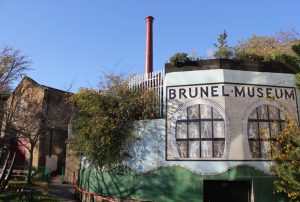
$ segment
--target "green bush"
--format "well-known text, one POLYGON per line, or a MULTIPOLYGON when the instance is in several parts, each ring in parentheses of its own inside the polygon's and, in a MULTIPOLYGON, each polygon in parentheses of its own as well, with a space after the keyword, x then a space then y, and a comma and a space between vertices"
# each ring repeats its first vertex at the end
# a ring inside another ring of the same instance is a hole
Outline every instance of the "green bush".
POLYGON ((186 53, 177 53, 173 55, 169 60, 172 65, 180 67, 186 65, 184 64, 188 64, 191 60, 188 56, 188 54, 186 53))

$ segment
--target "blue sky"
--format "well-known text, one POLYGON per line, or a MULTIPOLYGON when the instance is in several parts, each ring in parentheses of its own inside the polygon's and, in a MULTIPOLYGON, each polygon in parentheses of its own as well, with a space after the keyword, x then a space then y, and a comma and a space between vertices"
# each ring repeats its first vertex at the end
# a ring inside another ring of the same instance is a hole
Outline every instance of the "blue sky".
POLYGON ((73 80, 75 84, 72 90, 76 92, 79 87, 96 87, 100 79, 101 72, 134 73, 140 74, 144 73, 145 53, 145 17, 149 15, 154 16, 154 70, 162 69, 170 57, 177 52, 185 52, 190 53, 194 50, 198 56, 207 56, 208 50, 212 48, 219 34, 225 29, 228 34, 228 41, 230 45, 234 45, 240 40, 248 38, 253 34, 266 35, 272 35, 282 29, 293 28, 300 33, 300 0, 279 1, 267 0, 253 0, 249 1, 235 0, 208 0, 204 1, 196 0, 153 0, 147 1, 139 0, 32 0, 0 0, 0 17, 1 21, 0 36, 0 47, 8 45, 20 50, 32 60, 32 70, 27 75, 42 84, 65 90, 73 80))

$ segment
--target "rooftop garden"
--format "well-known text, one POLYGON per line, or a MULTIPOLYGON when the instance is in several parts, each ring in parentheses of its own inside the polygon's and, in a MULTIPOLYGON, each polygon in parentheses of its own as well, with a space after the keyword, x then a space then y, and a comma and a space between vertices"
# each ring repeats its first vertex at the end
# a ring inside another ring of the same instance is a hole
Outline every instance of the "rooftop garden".
MULTIPOLYGON (((205 59, 230 59, 250 61, 259 61, 270 62, 280 62, 284 64, 298 73, 300 69, 300 42, 299 35, 296 31, 292 30, 286 31, 282 31, 273 36, 252 35, 249 39, 239 41, 235 46, 229 46, 227 40, 228 35, 225 30, 219 36, 216 43, 214 45, 214 49, 212 55, 205 57, 201 57, 195 56, 195 53, 189 55, 186 53, 176 53, 171 57, 169 58, 169 62, 174 66, 178 67, 191 66, 197 66, 199 61, 205 59)), ((300 77, 297 73, 297 78, 300 78, 300 77)))

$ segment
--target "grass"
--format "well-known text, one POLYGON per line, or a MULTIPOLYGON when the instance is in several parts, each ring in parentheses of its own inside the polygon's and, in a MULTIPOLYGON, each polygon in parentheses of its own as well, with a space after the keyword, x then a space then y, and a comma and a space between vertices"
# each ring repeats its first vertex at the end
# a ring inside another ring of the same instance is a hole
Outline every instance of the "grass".
MULTIPOLYGON (((66 201, 64 200, 57 199, 57 197, 46 195, 40 192, 35 192, 34 198, 31 200, 29 201, 36 202, 40 201, 49 202, 53 202, 66 201)), ((8 192, 6 193, 1 193, 0 196, 0 201, 3 202, 10 202, 16 201, 14 202, 19 202, 18 194, 15 192, 8 192)), ((27 201, 25 197, 23 197, 22 201, 27 201)))
MULTIPOLYGON (((52 196, 48 194, 46 190, 47 184, 47 182, 43 180, 34 180, 34 182, 32 185, 28 185, 27 186, 26 181, 13 180, 9 181, 9 190, 0 194, 0 202, 7 202, 14 201, 19 202, 19 198, 18 194, 16 190, 21 187, 24 189, 29 189, 34 191, 34 196, 32 200, 29 201, 36 202, 36 201, 53 202, 65 201, 67 200, 57 198, 57 196, 52 196)), ((25 196, 23 196, 22 201, 27 201, 25 196)))

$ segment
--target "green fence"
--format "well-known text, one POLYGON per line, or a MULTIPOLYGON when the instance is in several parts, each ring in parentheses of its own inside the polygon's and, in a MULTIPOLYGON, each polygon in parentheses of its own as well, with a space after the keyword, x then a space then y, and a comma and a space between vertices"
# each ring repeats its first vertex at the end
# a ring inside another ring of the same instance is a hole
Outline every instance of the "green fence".
POLYGON ((108 172, 100 172, 96 169, 87 169, 79 171, 79 176, 78 185, 85 190, 94 193, 110 197, 115 197, 136 199, 140 200, 169 202, 176 201, 195 201, 199 202, 203 201, 203 192, 204 180, 247 180, 253 183, 255 202, 268 202, 266 201, 278 202, 287 201, 279 195, 274 195, 273 190, 273 183, 276 178, 275 176, 267 175, 250 167, 242 166, 241 167, 233 168, 223 173, 210 176, 207 176, 191 172, 192 171, 179 167, 168 167, 159 169, 152 172, 142 174, 134 172, 133 170, 126 170, 118 169, 108 172))

